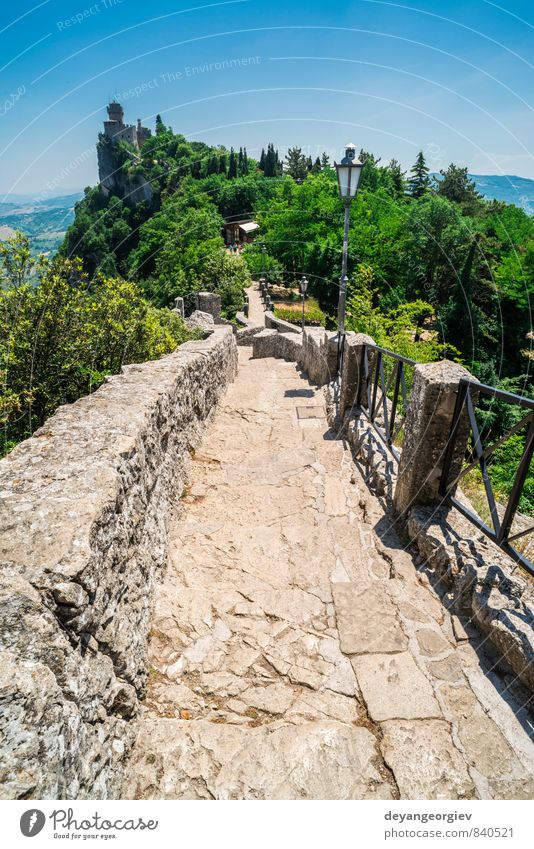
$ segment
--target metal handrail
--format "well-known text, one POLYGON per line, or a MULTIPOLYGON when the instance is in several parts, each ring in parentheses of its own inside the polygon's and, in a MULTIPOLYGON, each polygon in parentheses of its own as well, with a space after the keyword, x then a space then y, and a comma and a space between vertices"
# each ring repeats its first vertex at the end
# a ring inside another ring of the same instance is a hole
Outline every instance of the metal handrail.
POLYGON ((415 361, 374 344, 365 344, 362 350, 362 371, 364 378, 367 401, 367 407, 362 406, 361 410, 389 452, 398 463, 400 459, 400 452, 394 447, 394 442, 401 430, 404 422, 407 399, 405 372, 405 366, 416 366, 415 361), (384 356, 394 359, 394 366, 386 382, 384 371, 384 356), (401 424, 395 428, 400 398, 402 402, 401 424), (381 412, 384 426, 380 427, 376 421, 381 412), (374 353, 372 365, 370 363, 370 351, 374 353), (391 389, 393 393, 392 399, 388 399, 388 393, 391 389), (377 400, 379 385, 381 393, 377 400))
POLYGON ((534 453, 534 400, 466 379, 460 379, 440 482, 440 494, 446 501, 457 509, 489 538, 510 556, 534 575, 534 563, 511 545, 511 541, 534 531, 534 527, 510 535, 512 524, 516 514, 534 453), (488 471, 488 460, 499 446, 523 427, 528 427, 525 443, 510 495, 501 520, 488 471), (491 445, 484 447, 475 414, 475 409, 480 395, 497 398, 528 410, 527 415, 491 445), (492 528, 476 514, 454 496, 453 492, 462 477, 476 466, 480 468, 491 518, 492 528), (473 440, 473 461, 453 479, 449 480, 461 420, 466 414, 473 440))

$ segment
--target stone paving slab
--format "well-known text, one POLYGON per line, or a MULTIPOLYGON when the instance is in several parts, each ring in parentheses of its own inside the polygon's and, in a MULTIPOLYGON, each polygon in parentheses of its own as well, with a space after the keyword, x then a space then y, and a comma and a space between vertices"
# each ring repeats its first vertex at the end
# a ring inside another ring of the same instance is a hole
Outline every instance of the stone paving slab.
POLYGON ((411 652, 403 652, 395 654, 383 654, 361 655, 351 659, 370 717, 377 722, 390 719, 419 719, 441 717, 441 712, 430 682, 416 664, 411 652))
POLYGON ((397 610, 392 600, 377 582, 363 587, 349 583, 334 583, 332 589, 341 649, 346 655, 375 653, 402 652, 408 647, 408 641, 397 615, 397 610))
POLYGON ((136 745, 126 775, 124 795, 129 798, 222 798, 295 799, 401 798, 405 799, 522 798, 533 794, 534 751, 524 710, 511 696, 506 684, 497 680, 466 620, 453 619, 425 575, 418 571, 378 500, 372 497, 350 453, 328 428, 322 392, 308 382, 290 362, 266 359, 250 360, 250 351, 240 347, 240 373, 219 408, 192 465, 192 477, 170 529, 168 572, 156 591, 150 643, 151 672, 136 745), (298 407, 322 412, 319 418, 299 418, 298 407))
POLYGON ((442 720, 389 720, 382 724, 383 735, 381 746, 382 754, 387 764, 392 770, 402 798, 415 799, 476 799, 476 790, 465 761, 458 749, 451 742, 450 725, 442 720))

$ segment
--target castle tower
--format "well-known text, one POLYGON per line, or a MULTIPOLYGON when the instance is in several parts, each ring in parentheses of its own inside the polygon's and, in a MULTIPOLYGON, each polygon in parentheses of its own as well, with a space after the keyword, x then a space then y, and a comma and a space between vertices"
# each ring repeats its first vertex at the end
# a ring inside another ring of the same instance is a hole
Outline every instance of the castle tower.
POLYGON ((124 121, 124 111, 120 103, 113 101, 107 106, 108 117, 110 122, 116 122, 123 125, 124 121))

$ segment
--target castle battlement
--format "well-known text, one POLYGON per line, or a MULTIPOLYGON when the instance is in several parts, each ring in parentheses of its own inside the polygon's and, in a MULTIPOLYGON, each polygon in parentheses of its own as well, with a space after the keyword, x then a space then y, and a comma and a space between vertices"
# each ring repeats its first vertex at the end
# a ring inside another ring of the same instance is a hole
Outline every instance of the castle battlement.
POLYGON ((131 144, 138 149, 140 149, 145 140, 151 136, 151 130, 141 125, 141 121, 138 117, 136 125, 126 125, 124 122, 124 110, 120 103, 113 101, 107 106, 108 120, 104 122, 104 135, 108 138, 114 141, 124 140, 131 144))

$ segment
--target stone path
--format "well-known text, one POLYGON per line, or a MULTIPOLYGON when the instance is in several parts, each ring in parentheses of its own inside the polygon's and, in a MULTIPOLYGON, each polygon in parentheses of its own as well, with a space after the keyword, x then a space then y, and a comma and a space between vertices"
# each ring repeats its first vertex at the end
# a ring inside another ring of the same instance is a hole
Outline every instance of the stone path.
POLYGON ((248 321, 254 325, 259 326, 265 326, 265 312, 262 300, 261 299, 257 281, 255 282, 246 290, 248 296, 249 308, 248 317, 248 321))
POLYGON ((296 365, 271 359, 250 360, 250 349, 241 348, 239 375, 223 401, 194 460, 192 480, 181 516, 172 526, 169 568, 157 592, 151 637, 151 674, 138 739, 125 776, 125 798, 389 799, 394 798, 530 798, 534 791, 533 746, 520 721, 522 714, 497 678, 483 673, 475 640, 454 622, 392 532, 378 502, 372 498, 342 442, 333 439, 326 422, 323 395, 298 373, 296 365))

